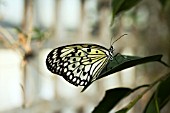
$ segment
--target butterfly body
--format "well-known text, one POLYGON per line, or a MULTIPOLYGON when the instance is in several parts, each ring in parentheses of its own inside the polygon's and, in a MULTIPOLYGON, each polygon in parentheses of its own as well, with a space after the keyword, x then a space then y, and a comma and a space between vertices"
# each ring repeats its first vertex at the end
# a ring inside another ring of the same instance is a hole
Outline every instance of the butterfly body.
POLYGON ((112 45, 110 49, 108 49, 102 46, 95 44, 71 44, 73 45, 68 45, 59 47, 54 49, 49 53, 47 57, 46 62, 47 67, 52 73, 57 74, 61 76, 70 83, 76 86, 85 86, 95 80, 100 74, 102 70, 107 64, 110 59, 113 59, 114 56, 113 51, 114 51, 112 45))

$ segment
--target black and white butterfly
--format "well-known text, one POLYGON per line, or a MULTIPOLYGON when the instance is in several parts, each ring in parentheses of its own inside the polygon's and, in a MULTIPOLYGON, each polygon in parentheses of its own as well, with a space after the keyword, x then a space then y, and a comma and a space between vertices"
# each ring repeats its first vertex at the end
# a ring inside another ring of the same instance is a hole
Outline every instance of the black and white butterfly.
MULTIPOLYGON (((48 70, 55 74, 57 74, 61 76, 67 81, 72 84, 76 86, 85 86, 90 83, 96 80, 96 79, 100 74, 103 68, 107 65, 108 61, 113 59, 115 55, 113 51, 114 51, 112 44, 110 48, 111 49, 108 49, 102 46, 95 44, 71 44, 73 45, 68 45, 59 47, 52 50, 48 55, 46 59, 46 63, 48 70)), ((116 42, 118 40, 117 38, 116 42)), ((113 44, 115 42, 114 40, 113 44)))

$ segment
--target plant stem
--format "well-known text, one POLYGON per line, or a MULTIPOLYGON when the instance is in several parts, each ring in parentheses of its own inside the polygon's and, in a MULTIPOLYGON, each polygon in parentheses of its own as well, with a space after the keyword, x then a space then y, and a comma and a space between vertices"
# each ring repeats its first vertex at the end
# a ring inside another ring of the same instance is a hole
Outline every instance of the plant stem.
MULTIPOLYGON (((166 78, 170 76, 170 72, 164 76, 161 77, 157 80, 151 84, 150 84, 148 88, 146 89, 133 100, 126 106, 120 111, 126 110, 126 112, 132 108, 143 96, 143 95, 149 91, 151 89, 158 83, 161 81, 165 80, 166 78)), ((116 111, 116 113, 117 113, 117 112, 116 111)))

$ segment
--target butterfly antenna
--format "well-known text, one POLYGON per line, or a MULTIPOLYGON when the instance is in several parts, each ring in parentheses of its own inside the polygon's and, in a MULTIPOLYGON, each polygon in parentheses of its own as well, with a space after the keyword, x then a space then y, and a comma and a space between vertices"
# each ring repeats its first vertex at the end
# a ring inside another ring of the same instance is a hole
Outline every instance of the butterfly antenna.
POLYGON ((113 42, 111 45, 112 45, 121 38, 126 35, 128 34, 124 34, 118 38, 114 41, 113 42))
POLYGON ((112 36, 110 43, 110 47, 112 44, 111 43, 112 41, 114 36, 112 36))

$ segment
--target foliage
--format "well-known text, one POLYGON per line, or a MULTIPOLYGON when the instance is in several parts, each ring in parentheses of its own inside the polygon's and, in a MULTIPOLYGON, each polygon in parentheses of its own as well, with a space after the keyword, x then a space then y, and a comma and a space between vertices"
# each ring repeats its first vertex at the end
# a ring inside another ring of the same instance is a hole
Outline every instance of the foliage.
POLYGON ((143 0, 129 0, 131 1, 125 0, 112 0, 112 5, 111 3, 112 9, 112 18, 111 25, 113 25, 115 16, 119 15, 120 13, 129 9, 136 5, 141 1, 143 0))
MULTIPOLYGON (((167 64, 162 61, 161 60, 162 55, 157 55, 145 57, 141 58, 143 57, 132 56, 128 56, 119 54, 115 56, 114 59, 109 61, 107 65, 102 71, 100 75, 96 80, 100 79, 101 78, 105 77, 109 75, 125 69, 128 68, 141 64, 149 62, 153 62, 156 61, 161 63, 166 66, 168 66, 167 64)), ((82 91, 83 92, 91 83, 90 83, 84 87, 82 91)))
MULTIPOLYGON (((117 113, 127 113, 143 96, 154 87, 156 87, 148 103, 146 103, 146 106, 143 112, 144 113, 160 113, 160 110, 168 103, 170 95, 170 86, 169 88, 170 80, 170 72, 166 73, 168 74, 163 74, 159 79, 148 85, 148 84, 143 85, 133 89, 126 87, 120 87, 112 89, 107 90, 104 97, 103 98, 98 105, 94 108, 93 113, 106 113, 112 110, 121 100, 130 95, 134 92, 138 91, 140 88, 145 89, 144 91, 137 96, 130 102, 124 107, 116 112, 117 113)), ((108 64, 103 70, 101 74, 98 78, 99 79, 109 75, 110 74, 117 72, 130 67, 149 62, 157 61, 163 64, 168 68, 170 68, 170 66, 162 61, 161 59, 162 55, 157 55, 146 57, 140 58, 142 57, 120 55, 120 53, 117 57, 116 55, 114 60, 109 62, 108 64)), ((112 16, 111 25, 113 25, 115 16, 119 15, 123 12, 125 12, 134 7, 142 0, 129 0, 131 1, 125 0, 110 0, 113 2, 111 3, 112 9, 112 16)), ((169 5, 169 1, 167 0, 159 0, 160 4, 161 4, 163 9, 169 5)), ((87 87, 86 87, 82 90, 84 91, 87 87)))

